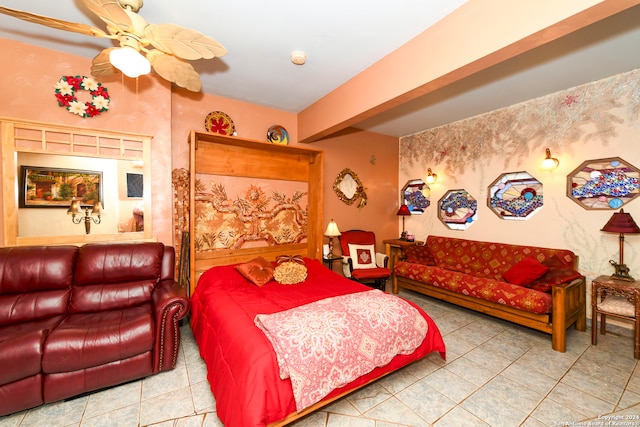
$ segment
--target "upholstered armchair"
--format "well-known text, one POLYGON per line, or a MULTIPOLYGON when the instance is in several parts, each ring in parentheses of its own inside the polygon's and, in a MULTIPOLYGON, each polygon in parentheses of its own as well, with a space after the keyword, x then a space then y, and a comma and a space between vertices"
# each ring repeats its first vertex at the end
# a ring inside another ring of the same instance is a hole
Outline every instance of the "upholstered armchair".
POLYGON ((375 248, 375 235, 372 231, 355 230, 343 231, 339 237, 343 258, 343 270, 345 277, 367 284, 384 291, 387 279, 390 277, 390 270, 387 266, 388 262, 388 257, 382 253, 376 253, 375 248))

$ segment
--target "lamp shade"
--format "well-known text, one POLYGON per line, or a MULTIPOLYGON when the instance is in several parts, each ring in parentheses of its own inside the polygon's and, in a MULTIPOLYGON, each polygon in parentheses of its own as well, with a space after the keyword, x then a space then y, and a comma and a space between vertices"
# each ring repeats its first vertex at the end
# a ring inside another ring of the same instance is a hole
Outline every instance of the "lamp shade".
POLYGON ((619 233, 632 234, 640 234, 640 229, 633 219, 629 213, 625 213, 622 208, 619 212, 614 213, 605 226, 600 231, 619 233))
POLYGON ((406 204, 402 204, 399 209, 397 213, 398 216, 406 216, 411 215, 411 213, 407 205, 406 204))
POLYGON ((76 215, 78 214, 82 214, 82 211, 79 200, 73 200, 68 210, 67 209, 67 214, 71 215, 72 214, 76 215))
POLYGON ((103 208, 100 202, 98 200, 94 205, 91 212, 92 215, 101 215, 103 210, 103 208))
POLYGON ((122 47, 111 50, 109 55, 111 64, 130 78, 135 78, 149 73, 151 69, 151 66, 148 60, 137 50, 129 46, 122 46, 122 47))
POLYGON ((337 224, 332 219, 328 224, 328 225, 324 234, 325 236, 330 237, 336 237, 341 235, 341 233, 338 228, 337 224))

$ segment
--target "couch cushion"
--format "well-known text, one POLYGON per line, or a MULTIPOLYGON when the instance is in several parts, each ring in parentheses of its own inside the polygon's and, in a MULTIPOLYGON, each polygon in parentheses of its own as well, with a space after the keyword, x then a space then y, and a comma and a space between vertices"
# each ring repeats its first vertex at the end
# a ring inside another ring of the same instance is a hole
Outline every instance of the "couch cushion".
POLYGON ((414 245, 410 246, 407 246, 402 249, 405 255, 405 261, 415 263, 426 265, 436 265, 435 259, 434 259, 428 246, 426 245, 414 245))
POLYGON ((440 268, 436 266, 429 266, 401 261, 395 264, 394 269, 396 275, 428 284, 455 292, 537 314, 545 314, 551 311, 551 295, 531 289, 496 280, 473 276, 463 273, 440 268))
POLYGON ((124 359, 152 350, 154 339, 154 327, 150 303, 118 310, 114 310, 92 313, 71 314, 50 334, 45 343, 42 364, 43 372, 48 373, 73 371, 124 359))
POLYGON ((350 255, 352 260, 353 269, 365 269, 376 268, 375 251, 374 245, 364 245, 348 244, 349 250, 350 255))
POLYGON ((43 352, 43 345, 45 338, 49 332, 51 330, 62 321, 62 315, 44 320, 20 323, 18 324, 0 327, 0 366, 7 369, 0 369, 0 385, 11 383, 19 380, 39 374, 41 371, 41 363, 43 352))
POLYGON ((525 257, 531 257, 542 263, 549 258, 557 257, 564 263, 571 266, 575 264, 576 256, 571 250, 557 249, 478 241, 439 236, 427 236, 427 243, 438 267, 462 272, 476 276, 495 279, 501 281, 503 280, 502 273, 525 257))
POLYGON ((69 293, 73 278, 73 274, 78 248, 74 246, 63 246, 55 247, 35 246, 33 247, 10 247, 0 248, 0 325, 4 325, 48 318, 67 313, 69 293))
POLYGON ((70 313, 91 312, 115 309, 134 306, 151 300, 151 294, 160 277, 164 248, 163 243, 150 243, 120 244, 88 244, 80 248, 78 258, 69 308, 70 313))
POLYGON ((521 286, 525 286, 542 277, 549 269, 549 267, 545 266, 536 260, 530 257, 525 257, 502 274, 504 278, 509 283, 521 286))
POLYGON ((550 267, 548 271, 540 278, 525 286, 543 292, 550 292, 554 286, 564 283, 570 282, 576 279, 583 277, 582 275, 571 267, 550 267))

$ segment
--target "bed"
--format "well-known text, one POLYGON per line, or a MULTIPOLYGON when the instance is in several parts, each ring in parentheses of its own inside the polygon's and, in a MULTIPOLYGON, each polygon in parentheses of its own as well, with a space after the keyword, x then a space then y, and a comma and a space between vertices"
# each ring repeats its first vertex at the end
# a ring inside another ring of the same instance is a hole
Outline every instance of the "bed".
MULTIPOLYGON (((188 232, 188 247, 180 247, 181 259, 189 259, 188 269, 181 265, 180 271, 188 271, 189 293, 192 302, 191 327, 201 355, 207 365, 209 382, 215 398, 218 416, 227 427, 285 425, 379 378, 434 352, 445 357, 445 346, 437 327, 425 312, 412 303, 404 302, 402 307, 416 322, 385 335, 388 343, 375 347, 386 351, 384 364, 378 358, 370 370, 364 369, 370 361, 340 370, 337 363, 318 363, 320 370, 328 367, 343 376, 335 389, 327 390, 327 381, 306 381, 306 385, 323 385, 309 394, 300 384, 306 373, 289 363, 289 378, 277 362, 282 350, 293 352, 298 346, 286 346, 272 340, 278 335, 266 327, 276 318, 288 321, 311 307, 329 306, 333 315, 359 314, 364 323, 400 305, 398 297, 375 290, 330 271, 321 263, 323 238, 324 152, 296 145, 287 146, 194 131, 190 135, 190 170, 174 170, 176 243, 188 232), (243 277, 235 267, 261 257, 272 269, 283 254, 306 266, 306 281, 286 286, 272 280, 262 286, 257 286, 243 277), (404 329, 420 329, 425 334, 418 339, 405 337, 404 329), (352 302, 365 309, 339 311, 334 308, 352 302), (375 305, 383 304, 384 309, 365 315, 375 305), (387 350, 396 347, 400 343, 399 355, 387 350)), ((365 341, 364 350, 373 353, 370 341, 365 341)), ((341 328, 347 335, 360 328, 341 328)), ((320 378, 337 376, 316 374, 320 378)))
MULTIPOLYGON (((416 349, 409 354, 400 354, 392 358, 388 364, 378 367, 343 386, 334 389, 316 403, 304 408, 297 408, 291 379, 281 379, 278 358, 272 344, 261 329, 256 326, 255 319, 257 315, 275 313, 334 297, 379 292, 357 282, 346 279, 324 267, 319 261, 305 258, 304 262, 307 269, 307 279, 299 284, 283 285, 273 280, 259 287, 244 278, 233 265, 214 267, 202 274, 192 298, 192 331, 208 370, 208 379, 215 397, 218 416, 226 427, 248 426, 283 425, 317 409, 348 393, 433 352, 439 352, 441 357, 445 358, 445 346, 438 328, 430 317, 419 306, 407 301, 428 324, 425 337, 416 349)), ((390 298, 399 298, 389 294, 384 294, 390 298)))

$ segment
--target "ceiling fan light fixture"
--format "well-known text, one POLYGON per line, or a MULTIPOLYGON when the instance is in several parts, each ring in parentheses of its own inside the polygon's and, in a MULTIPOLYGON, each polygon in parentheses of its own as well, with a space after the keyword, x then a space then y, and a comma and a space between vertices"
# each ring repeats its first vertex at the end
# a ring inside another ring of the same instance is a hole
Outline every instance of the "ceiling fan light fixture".
POLYGON ((111 64, 127 76, 131 78, 136 78, 142 75, 148 74, 151 70, 151 66, 149 62, 140 52, 133 48, 128 46, 122 46, 122 47, 114 49, 110 52, 109 56, 111 64))

